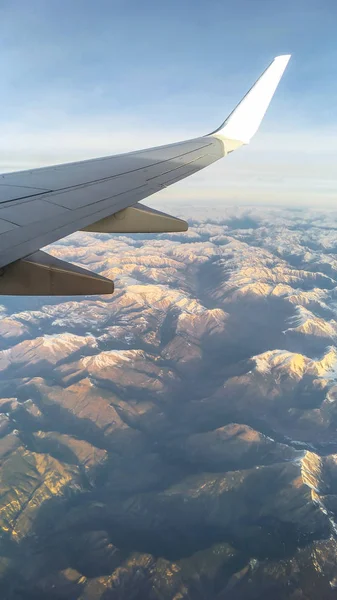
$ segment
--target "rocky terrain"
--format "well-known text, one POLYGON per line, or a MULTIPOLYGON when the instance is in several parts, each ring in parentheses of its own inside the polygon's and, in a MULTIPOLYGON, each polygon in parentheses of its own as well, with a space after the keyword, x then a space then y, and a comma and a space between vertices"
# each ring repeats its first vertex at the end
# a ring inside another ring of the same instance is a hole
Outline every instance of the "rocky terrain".
POLYGON ((1 298, 0 315, 0 596, 5 600, 73 599, 78 600, 257 600, 261 598, 308 600, 337 598, 337 212, 231 208, 195 209, 188 207, 175 212, 185 218, 194 214, 188 233, 156 236, 113 236, 78 233, 48 248, 54 255, 92 269, 115 280, 114 296, 75 298, 1 298))

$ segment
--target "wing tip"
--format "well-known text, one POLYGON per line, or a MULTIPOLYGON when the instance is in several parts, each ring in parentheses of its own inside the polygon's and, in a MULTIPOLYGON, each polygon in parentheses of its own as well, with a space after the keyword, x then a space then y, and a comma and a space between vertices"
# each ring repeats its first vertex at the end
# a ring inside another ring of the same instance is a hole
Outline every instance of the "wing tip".
POLYGON ((267 68, 221 126, 210 135, 216 135, 221 138, 234 140, 243 144, 247 144, 258 129, 291 57, 291 54, 277 55, 267 68))
POLYGON ((284 68, 286 67, 292 55, 290 54, 282 54, 284 55, 279 55, 274 58, 273 62, 283 63, 284 64, 284 68))

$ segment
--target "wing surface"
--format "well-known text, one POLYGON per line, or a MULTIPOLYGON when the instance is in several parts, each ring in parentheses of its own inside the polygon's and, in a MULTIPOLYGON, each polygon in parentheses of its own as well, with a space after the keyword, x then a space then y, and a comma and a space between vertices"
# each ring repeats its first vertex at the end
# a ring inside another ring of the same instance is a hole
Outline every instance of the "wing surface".
MULTIPOLYGON (((36 268, 45 269, 48 262, 48 273, 53 274, 53 269, 57 269, 58 276, 53 279, 54 285, 39 285, 38 294, 67 294, 64 275, 66 271, 65 262, 57 268, 51 260, 41 259, 43 253, 38 251, 45 246, 78 230, 85 229, 92 231, 118 231, 118 215, 128 216, 121 231, 136 231, 139 223, 139 231, 184 230, 188 225, 158 211, 137 207, 138 202, 166 187, 201 170, 249 141, 261 121, 288 61, 290 56, 276 58, 221 127, 211 134, 190 140, 155 148, 96 159, 19 172, 0 175, 0 294, 34 294, 36 283, 36 268), (25 285, 18 285, 17 279, 23 268, 13 268, 13 264, 23 259, 25 263, 25 285), (111 216, 117 217, 111 226, 111 216), (55 281, 64 282, 56 286, 55 281), (147 230, 146 219, 150 225, 147 230)), ((82 269, 79 278, 81 285, 78 293, 84 294, 86 271, 82 269)), ((96 287, 92 285, 94 274, 88 272, 87 294, 96 287)), ((106 280, 106 293, 111 293, 111 282, 106 280)), ((100 278, 98 289, 102 292, 104 278, 100 278)), ((76 268, 72 265, 69 270, 72 274, 76 268)), ((75 293, 73 284, 71 293, 75 293)))

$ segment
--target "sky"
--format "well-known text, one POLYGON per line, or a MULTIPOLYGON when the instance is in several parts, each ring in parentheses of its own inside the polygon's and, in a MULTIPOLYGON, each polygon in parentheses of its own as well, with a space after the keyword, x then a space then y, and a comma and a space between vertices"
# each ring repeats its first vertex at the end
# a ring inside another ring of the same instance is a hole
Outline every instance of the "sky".
POLYGON ((261 204, 335 207, 337 192, 337 38, 336 34, 337 2, 333 0, 175 0, 170 2, 141 0, 0 0, 0 171, 4 172, 106 155, 159 145, 206 134, 218 127, 275 55, 292 53, 292 58, 261 127, 249 145, 198 174, 160 193, 157 198, 176 202, 190 201, 222 203, 226 205, 261 204))

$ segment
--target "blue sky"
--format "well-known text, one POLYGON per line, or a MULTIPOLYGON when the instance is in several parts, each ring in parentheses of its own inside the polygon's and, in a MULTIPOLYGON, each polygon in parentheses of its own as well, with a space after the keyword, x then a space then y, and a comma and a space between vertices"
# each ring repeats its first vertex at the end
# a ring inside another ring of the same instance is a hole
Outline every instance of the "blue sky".
POLYGON ((164 198, 173 200, 190 199, 230 203, 276 202, 283 204, 334 205, 337 189, 336 159, 337 155, 337 43, 336 39, 337 5, 336 0, 207 0, 138 1, 118 0, 1 0, 0 5, 0 67, 2 88, 0 98, 0 170, 4 171, 120 152, 174 141, 211 131, 220 124, 272 58, 279 53, 292 53, 292 60, 260 130, 250 145, 194 177, 165 191, 164 198))

